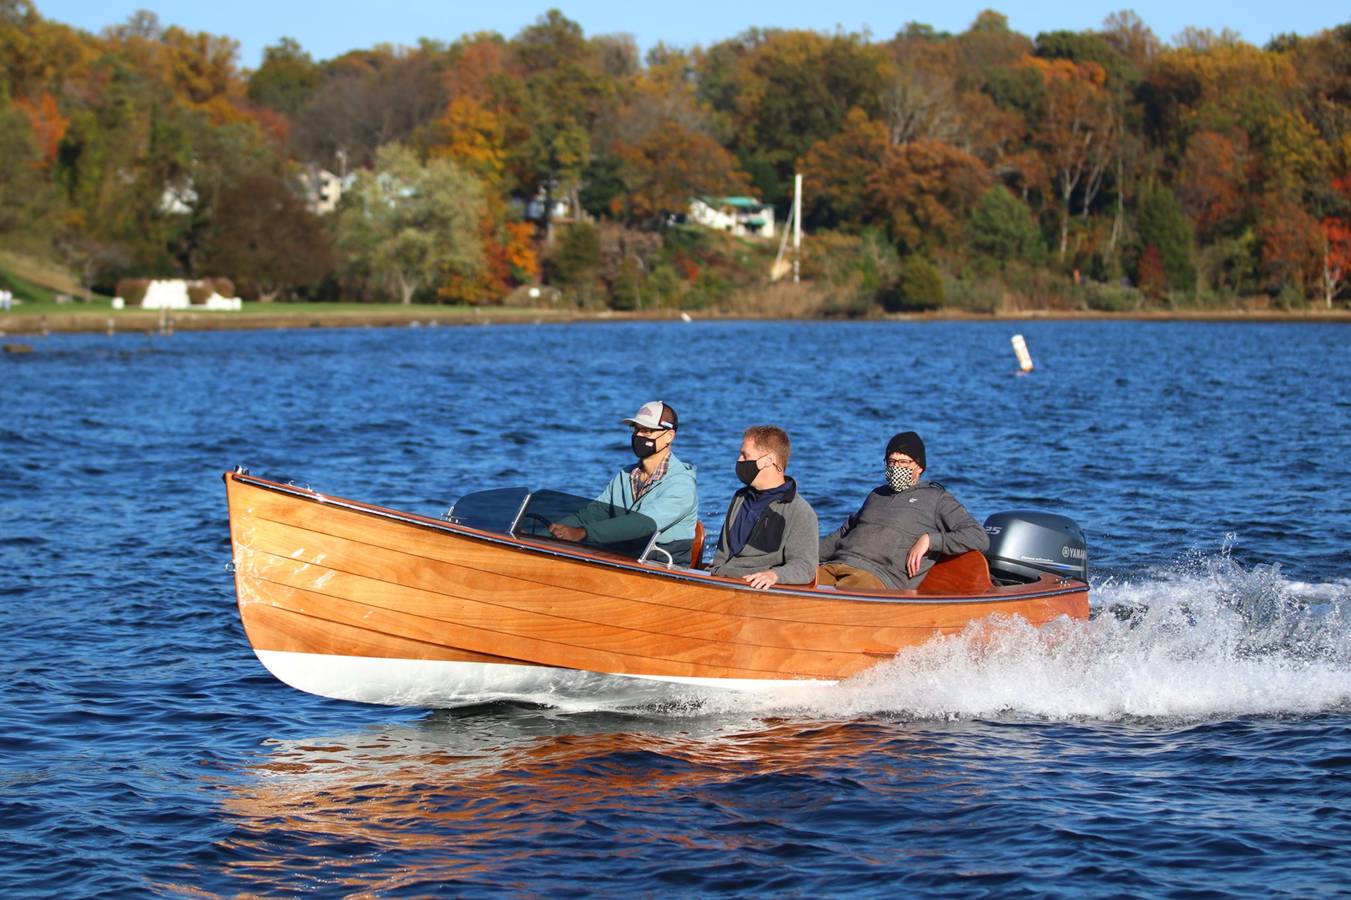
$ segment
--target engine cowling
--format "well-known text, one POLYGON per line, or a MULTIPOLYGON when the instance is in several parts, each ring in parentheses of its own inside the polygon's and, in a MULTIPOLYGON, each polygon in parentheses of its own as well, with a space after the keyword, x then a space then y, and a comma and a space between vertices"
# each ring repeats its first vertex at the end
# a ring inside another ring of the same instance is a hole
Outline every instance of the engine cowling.
POLYGON ((1017 581, 1035 580, 1045 573, 1088 581, 1088 558, 1086 542, 1082 530, 1069 517, 1037 511, 1020 510, 993 514, 985 520, 984 527, 991 543, 986 553, 992 575, 997 579, 1002 575, 1017 581))

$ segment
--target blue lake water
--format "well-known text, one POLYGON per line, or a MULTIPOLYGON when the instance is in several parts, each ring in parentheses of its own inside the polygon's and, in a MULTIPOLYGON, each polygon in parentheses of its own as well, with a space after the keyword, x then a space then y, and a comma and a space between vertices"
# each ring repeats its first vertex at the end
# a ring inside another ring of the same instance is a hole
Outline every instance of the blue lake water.
POLYGON ((0 665, 0 895, 654 895, 1323 896, 1348 893, 1351 819, 1351 330, 1341 325, 1185 323, 706 323, 692 322, 50 337, 0 361, 0 598, 9 649, 0 665), (437 711, 369 707, 306 696, 273 680, 253 657, 235 614, 222 471, 235 465, 331 493, 436 516, 463 492, 513 483, 591 493, 631 457, 620 421, 648 399, 665 399, 681 413, 677 453, 700 466, 702 516, 715 536, 730 492, 741 429, 759 421, 783 424, 795 442, 790 472, 831 529, 881 480, 881 451, 892 432, 914 428, 927 439, 929 470, 976 515, 1029 506, 1071 515, 1088 534, 1095 617, 1046 636, 1008 622, 989 640, 954 639, 909 652, 837 687, 812 694, 658 709, 614 709, 602 697, 560 708, 499 703, 437 711), (1016 378, 1009 336, 1025 334, 1039 369, 1016 378))

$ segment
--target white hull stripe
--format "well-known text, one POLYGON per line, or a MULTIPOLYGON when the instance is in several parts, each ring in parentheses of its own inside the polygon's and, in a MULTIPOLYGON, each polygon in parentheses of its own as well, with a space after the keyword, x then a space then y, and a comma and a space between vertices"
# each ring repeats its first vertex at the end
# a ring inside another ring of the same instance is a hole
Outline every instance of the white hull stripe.
POLYGON ((552 704, 587 699, 636 704, 662 702, 698 694, 685 689, 749 692, 765 692, 835 684, 830 680, 787 680, 634 675, 599 673, 553 667, 490 663, 365 657, 264 650, 254 650, 258 658, 276 678, 296 689, 329 698, 387 705, 430 707, 444 707, 506 699, 552 704))

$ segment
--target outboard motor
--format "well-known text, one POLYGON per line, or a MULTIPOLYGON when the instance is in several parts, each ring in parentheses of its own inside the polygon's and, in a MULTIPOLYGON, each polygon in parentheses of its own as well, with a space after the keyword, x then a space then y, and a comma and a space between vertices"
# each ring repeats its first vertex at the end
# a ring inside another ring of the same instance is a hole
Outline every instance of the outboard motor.
POLYGON ((986 519, 983 527, 989 536, 990 545, 986 553, 992 575, 997 580, 1002 576, 1017 582, 1034 581, 1045 573, 1087 581, 1087 549, 1082 531, 1071 519, 1058 515, 1034 511, 1014 511, 993 514, 986 519))

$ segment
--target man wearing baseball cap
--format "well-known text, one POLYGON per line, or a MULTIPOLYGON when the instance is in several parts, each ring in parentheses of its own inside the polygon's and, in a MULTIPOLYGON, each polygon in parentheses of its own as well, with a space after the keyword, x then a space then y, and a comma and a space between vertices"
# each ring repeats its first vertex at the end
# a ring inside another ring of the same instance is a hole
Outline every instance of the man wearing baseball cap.
POLYGON ((939 556, 957 554, 970 550, 986 551, 990 543, 987 533, 940 483, 919 480, 926 466, 925 446, 919 435, 912 431, 895 434, 887 444, 885 455, 886 483, 872 491, 859 509, 840 529, 820 539, 818 583, 848 589, 881 590, 902 590, 917 587, 939 556))
POLYGON ((671 449, 678 432, 678 418, 675 409, 662 401, 651 401, 642 405, 634 416, 620 420, 632 430, 630 445, 638 463, 618 473, 594 503, 574 516, 550 526, 551 535, 562 540, 591 542, 602 545, 622 543, 634 533, 634 523, 625 519, 640 516, 652 521, 659 533, 657 546, 669 553, 677 565, 690 564, 698 507, 695 467, 678 459, 671 449))

